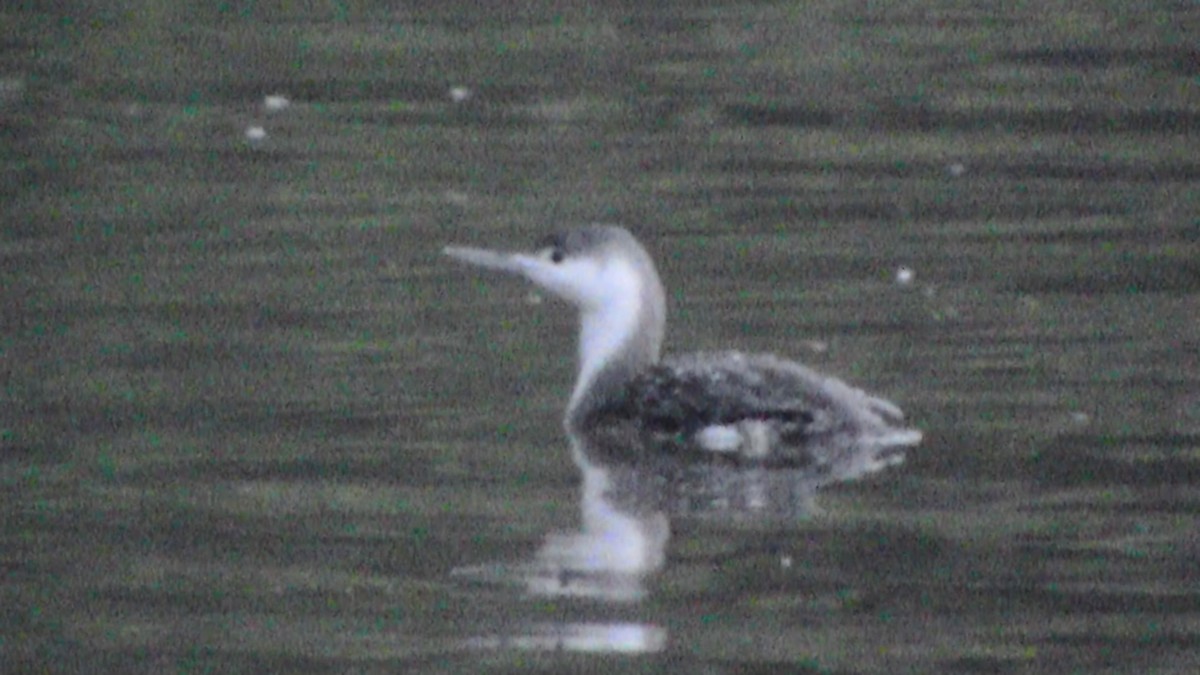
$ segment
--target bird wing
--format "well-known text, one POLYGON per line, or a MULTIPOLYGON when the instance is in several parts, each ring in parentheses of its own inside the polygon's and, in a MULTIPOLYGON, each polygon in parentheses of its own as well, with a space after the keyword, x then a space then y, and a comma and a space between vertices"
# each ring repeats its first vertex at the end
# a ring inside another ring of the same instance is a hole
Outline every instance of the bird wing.
POLYGON ((885 446, 913 445, 920 437, 919 432, 893 427, 903 417, 895 405, 790 361, 764 354, 750 355, 734 352, 688 354, 670 358, 638 375, 626 388, 622 397, 600 410, 593 430, 607 424, 609 430, 595 436, 606 439, 609 453, 627 457, 656 453, 684 459, 774 467, 819 467, 844 462, 846 454, 869 443, 885 446))

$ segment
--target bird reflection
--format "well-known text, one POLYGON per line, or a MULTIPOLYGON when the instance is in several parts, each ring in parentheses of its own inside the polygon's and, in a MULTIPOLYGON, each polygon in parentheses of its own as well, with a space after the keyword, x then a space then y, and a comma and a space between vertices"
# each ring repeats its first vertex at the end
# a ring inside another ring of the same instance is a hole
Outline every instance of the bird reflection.
POLYGON ((813 494, 820 485, 862 476, 902 462, 905 449, 921 442, 922 432, 905 426, 898 405, 791 361, 767 354, 748 354, 732 351, 660 357, 666 322, 666 297, 657 271, 646 249, 623 227, 595 225, 556 232, 530 253, 511 253, 466 247, 446 247, 445 255, 471 265, 521 276, 573 305, 579 315, 579 372, 563 423, 583 481, 580 532, 550 535, 523 574, 527 589, 536 594, 588 596, 622 600, 643 597, 645 577, 663 567, 672 518, 683 515, 727 519, 777 517, 793 519, 811 512, 813 494))

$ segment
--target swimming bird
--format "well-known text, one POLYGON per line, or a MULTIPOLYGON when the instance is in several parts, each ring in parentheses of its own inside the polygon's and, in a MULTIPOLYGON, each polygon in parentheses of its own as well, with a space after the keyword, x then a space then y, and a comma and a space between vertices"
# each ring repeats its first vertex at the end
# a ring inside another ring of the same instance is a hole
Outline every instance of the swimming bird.
POLYGON ((664 289, 649 253, 627 229, 610 225, 592 225, 559 231, 547 237, 531 252, 507 252, 449 245, 443 252, 454 260, 521 276, 578 308, 580 318, 578 375, 563 421, 577 462, 585 469, 598 464, 647 465, 709 463, 757 469, 799 469, 819 484, 853 478, 902 462, 904 449, 920 443, 922 432, 904 426, 901 410, 893 403, 794 362, 767 354, 745 354, 737 351, 707 352, 660 358, 667 317, 664 289))

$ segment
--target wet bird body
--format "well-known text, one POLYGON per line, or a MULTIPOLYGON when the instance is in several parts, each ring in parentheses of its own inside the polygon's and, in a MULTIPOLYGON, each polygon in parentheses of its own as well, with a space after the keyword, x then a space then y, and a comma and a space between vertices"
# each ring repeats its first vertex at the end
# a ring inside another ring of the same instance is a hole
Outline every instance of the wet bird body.
POLYGON ((563 231, 546 239, 534 253, 503 253, 474 248, 448 247, 445 252, 459 261, 521 275, 577 307, 580 313, 580 372, 567 409, 565 425, 579 463, 713 463, 736 466, 806 470, 820 482, 852 478, 900 462, 905 448, 919 443, 921 432, 901 426, 903 418, 898 406, 791 361, 770 355, 733 352, 697 353, 659 359, 666 318, 665 295, 650 256, 628 231, 620 227, 596 225, 563 231))
POLYGON ((801 469, 833 479, 857 475, 902 461, 901 448, 919 441, 919 432, 890 426, 902 419, 900 411, 892 404, 796 364, 771 355, 725 352, 692 354, 668 358, 636 375, 617 395, 574 421, 578 432, 589 441, 589 451, 609 461, 644 462, 653 457, 661 461, 704 462, 750 467, 801 469))

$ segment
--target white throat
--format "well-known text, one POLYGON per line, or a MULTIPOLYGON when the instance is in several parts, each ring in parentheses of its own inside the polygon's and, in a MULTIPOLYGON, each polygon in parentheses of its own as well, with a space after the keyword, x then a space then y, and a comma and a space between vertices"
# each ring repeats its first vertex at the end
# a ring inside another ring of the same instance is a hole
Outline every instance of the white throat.
POLYGON ((628 262, 623 260, 610 261, 603 275, 605 287, 604 292, 596 298, 596 302, 581 307, 581 319, 579 348, 580 372, 570 403, 572 409, 587 392, 598 374, 606 365, 622 358, 624 352, 637 347, 639 333, 650 332, 646 337, 654 341, 652 358, 657 359, 660 338, 653 333, 661 333, 661 327, 651 323, 662 320, 647 310, 647 303, 645 278, 628 262))

